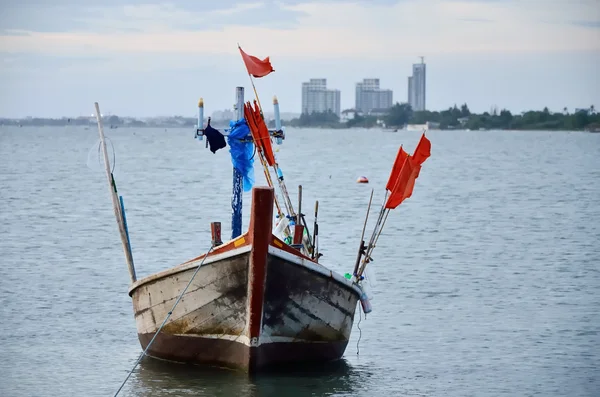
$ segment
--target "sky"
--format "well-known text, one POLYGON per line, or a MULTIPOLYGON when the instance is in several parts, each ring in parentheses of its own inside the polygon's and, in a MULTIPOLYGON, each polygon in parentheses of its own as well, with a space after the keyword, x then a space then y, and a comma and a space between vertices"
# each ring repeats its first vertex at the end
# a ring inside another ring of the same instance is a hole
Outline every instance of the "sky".
POLYGON ((97 100, 104 114, 140 117, 175 115, 195 116, 199 97, 204 98, 206 114, 233 107, 236 86, 245 86, 247 99, 252 96, 250 81, 237 47, 238 43, 249 54, 262 58, 269 56, 276 72, 254 81, 265 109, 276 94, 283 112, 301 112, 301 83, 312 78, 326 78, 328 87, 341 90, 342 109, 353 108, 355 84, 365 78, 380 78, 381 87, 392 89, 394 102, 407 102, 407 78, 422 55, 427 65, 427 109, 436 111, 467 102, 472 111, 483 112, 494 106, 516 112, 547 107, 552 111, 600 106, 600 0, 247 0, 184 0, 169 2, 146 0, 52 0, 0 0, 0 117, 73 117, 92 114, 97 100))

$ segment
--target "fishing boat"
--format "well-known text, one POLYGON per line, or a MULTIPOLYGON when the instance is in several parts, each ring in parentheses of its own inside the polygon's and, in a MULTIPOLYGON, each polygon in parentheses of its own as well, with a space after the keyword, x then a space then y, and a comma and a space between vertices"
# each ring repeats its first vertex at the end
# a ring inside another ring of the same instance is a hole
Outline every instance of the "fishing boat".
MULTIPOLYGON (((243 101, 243 87, 237 87, 237 119, 230 124, 231 129, 223 133, 203 123, 203 99, 199 103, 198 126, 195 137, 201 140, 205 138, 213 153, 225 146, 225 135, 228 140, 234 168, 232 207, 232 238, 228 241, 222 242, 220 222, 211 223, 212 240, 210 249, 205 253, 184 263, 138 280, 135 271, 123 199, 118 193, 108 157, 99 106, 96 110, 102 151, 114 209, 131 280, 129 294, 132 300, 138 335, 143 351, 136 365, 144 355, 179 362, 225 366, 252 372, 287 364, 327 362, 341 358, 349 341, 358 303, 366 314, 372 310, 365 288, 365 269, 390 211, 411 195, 423 161, 430 155, 430 144, 423 133, 414 155, 408 155, 400 146, 386 189, 385 198, 370 240, 365 244, 365 231, 373 197, 371 193, 353 272, 343 276, 323 265, 318 244, 318 200, 315 204, 314 222, 312 234, 302 211, 302 185, 299 188, 297 212, 290 199, 283 174, 273 154, 272 139, 280 144, 284 137, 279 116, 278 101, 274 100, 276 124, 272 131, 267 128, 257 94, 254 103, 243 101), (248 163, 255 157, 260 161, 268 186, 253 186, 248 163), (241 232, 242 191, 252 191, 249 230, 241 232), (276 193, 278 187, 281 200, 276 193)), ((269 59, 261 60, 246 54, 239 48, 251 80, 273 72, 269 59)))
POLYGON ((362 292, 359 286, 316 262, 272 234, 274 192, 271 187, 254 187, 252 193, 252 205, 249 230, 240 236, 215 248, 210 252, 181 265, 136 281, 130 288, 139 338, 143 349, 147 347, 176 300, 202 261, 202 265, 194 281, 148 351, 148 355, 168 360, 198 363, 208 363, 239 368, 250 371, 282 363, 330 361, 341 357, 346 347, 351 331, 356 307, 362 292))

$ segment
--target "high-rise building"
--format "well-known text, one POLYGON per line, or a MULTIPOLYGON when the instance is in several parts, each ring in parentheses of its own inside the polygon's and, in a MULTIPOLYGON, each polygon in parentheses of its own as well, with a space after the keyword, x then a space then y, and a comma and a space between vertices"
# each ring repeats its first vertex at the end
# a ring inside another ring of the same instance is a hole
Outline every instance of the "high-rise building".
POLYGON ((426 110, 426 65, 422 56, 421 59, 421 63, 417 64, 413 64, 412 71, 412 76, 408 76, 408 102, 414 111, 422 111, 426 110))
POLYGON ((326 79, 310 79, 309 82, 302 83, 302 114, 322 113, 330 111, 337 115, 339 118, 341 109, 340 98, 340 91, 327 89, 326 83, 326 79))
POLYGON ((363 79, 363 82, 356 83, 356 87, 355 110, 365 114, 367 114, 374 110, 386 110, 392 107, 393 98, 393 94, 392 90, 386 89, 381 89, 379 79, 373 78, 363 79))

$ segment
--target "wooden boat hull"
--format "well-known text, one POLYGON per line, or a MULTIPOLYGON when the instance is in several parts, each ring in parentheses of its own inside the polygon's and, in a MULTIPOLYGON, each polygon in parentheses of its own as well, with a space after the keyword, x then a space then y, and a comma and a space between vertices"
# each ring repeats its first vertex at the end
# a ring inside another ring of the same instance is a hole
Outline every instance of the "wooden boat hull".
MULTIPOLYGON (((272 189, 255 187, 249 232, 211 252, 164 327, 148 350, 149 356, 180 362, 213 364, 253 371, 276 365, 306 362, 323 362, 338 359, 343 355, 350 336, 356 307, 361 293, 359 288, 338 274, 314 262, 272 235, 272 189)), ((130 288, 140 343, 145 349, 166 317, 203 258, 199 257, 189 262, 138 281, 130 288)))

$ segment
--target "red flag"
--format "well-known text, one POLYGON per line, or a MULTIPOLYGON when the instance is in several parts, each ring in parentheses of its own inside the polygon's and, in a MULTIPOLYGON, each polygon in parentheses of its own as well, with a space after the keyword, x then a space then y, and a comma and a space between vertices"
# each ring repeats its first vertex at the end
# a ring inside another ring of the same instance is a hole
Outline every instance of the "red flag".
POLYGON ((427 138, 423 134, 416 148, 413 156, 406 154, 401 147, 399 150, 390 178, 386 187, 391 193, 385 204, 385 208, 389 209, 393 209, 400 205, 403 201, 411 196, 414 188, 415 182, 419 175, 421 169, 421 165, 430 155, 431 147, 431 143, 427 138), (393 183, 393 189, 389 188, 393 183))
POLYGON ((415 165, 408 182, 405 191, 403 200, 408 198, 411 197, 414 187, 416 179, 417 179, 420 172, 421 166, 419 165, 415 165))
POLYGON ((417 146, 413 155, 413 160, 417 165, 421 165, 429 156, 430 158, 431 150, 431 142, 426 138, 424 132, 417 146))
POLYGON ((260 113, 257 103, 254 110, 248 101, 244 106, 244 114, 252 135, 255 145, 259 151, 263 153, 268 164, 273 165, 275 161, 271 143, 269 133, 263 118, 260 113))
POLYGON ((412 190, 414 186, 414 182, 418 168, 416 164, 414 164, 410 156, 407 156, 404 161, 393 190, 385 205, 385 208, 392 209, 396 208, 399 205, 407 198, 406 194, 412 194, 412 190))
POLYGON ((388 181, 386 185, 386 190, 392 192, 393 189, 405 159, 408 155, 401 146, 398 151, 391 173, 388 181))
POLYGON ((271 166, 275 164, 275 160, 273 151, 269 132, 266 124, 261 114, 260 109, 257 102, 254 100, 254 108, 255 120, 258 120, 257 124, 259 135, 263 149, 264 154, 268 164, 271 166))
POLYGON ((238 46, 244 62, 248 72, 252 76, 258 78, 263 77, 274 71, 268 57, 263 60, 261 60, 253 56, 247 54, 238 46))

